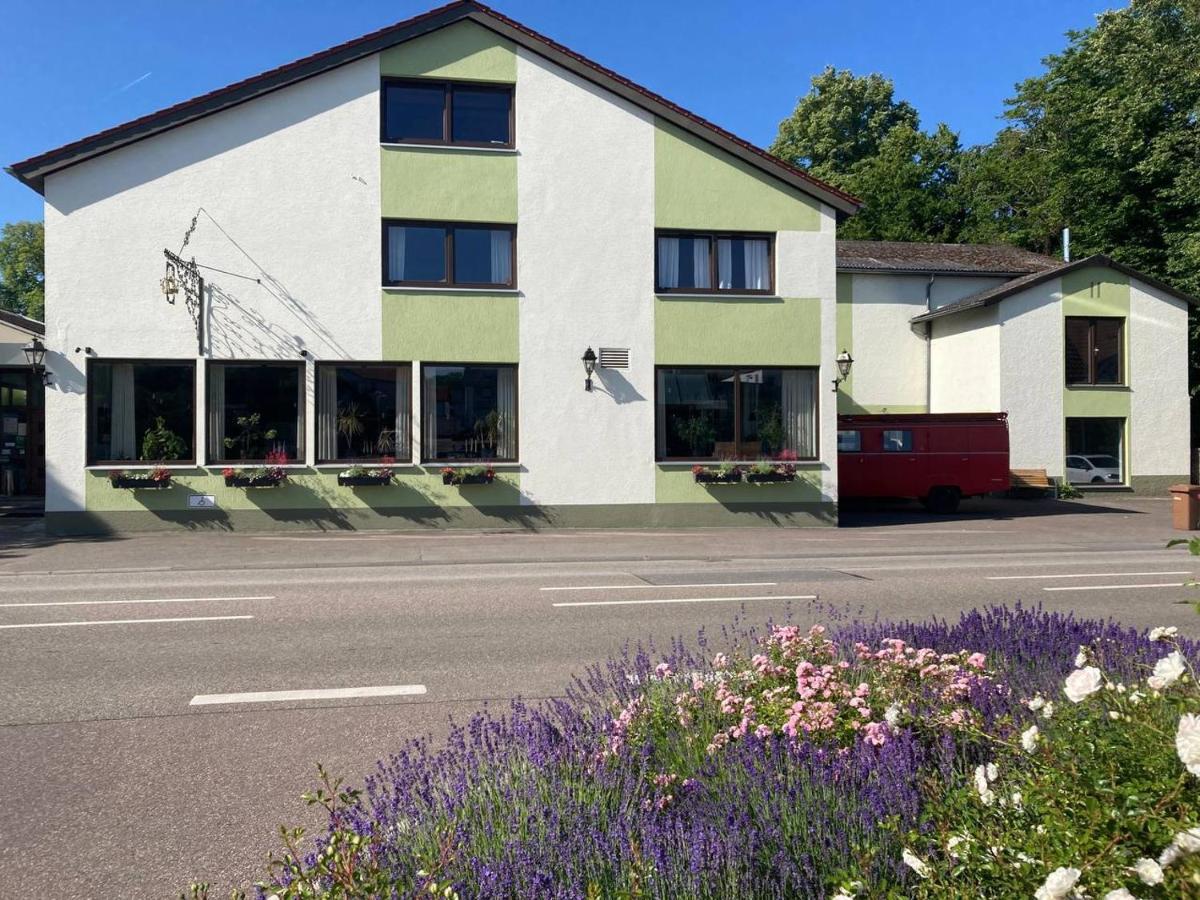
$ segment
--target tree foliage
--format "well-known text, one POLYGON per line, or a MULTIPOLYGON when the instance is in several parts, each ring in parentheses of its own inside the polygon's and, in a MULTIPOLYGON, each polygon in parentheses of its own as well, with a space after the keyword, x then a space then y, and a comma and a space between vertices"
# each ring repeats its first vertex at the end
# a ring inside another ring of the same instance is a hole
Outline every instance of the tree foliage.
POLYGON ((9 310, 40 320, 44 317, 44 228, 42 222, 24 221, 4 225, 0 232, 0 308, 9 310))

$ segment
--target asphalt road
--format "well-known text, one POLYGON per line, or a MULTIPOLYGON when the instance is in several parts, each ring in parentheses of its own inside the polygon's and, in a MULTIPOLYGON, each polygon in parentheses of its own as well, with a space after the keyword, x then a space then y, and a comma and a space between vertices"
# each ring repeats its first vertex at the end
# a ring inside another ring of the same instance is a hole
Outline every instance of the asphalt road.
POLYGON ((1185 552, 1163 548, 1170 532, 1169 501, 1110 497, 1087 503, 997 501, 968 508, 962 517, 935 518, 907 508, 846 514, 841 529, 765 529, 583 532, 190 534, 53 542, 42 539, 37 521, 13 520, 0 525, 0 898, 172 898, 192 878, 244 884, 260 873, 278 822, 309 822, 297 795, 311 785, 317 760, 356 783, 407 737, 443 733, 448 715, 464 718, 484 703, 556 695, 574 674, 634 639, 710 631, 742 611, 759 620, 791 610, 800 621, 813 616, 807 597, 885 618, 951 616, 968 607, 1018 600, 1144 626, 1170 623, 1200 635, 1200 619, 1185 605, 1198 594, 1182 583, 1200 568, 1185 552), (405 694, 278 700, 271 692, 396 688, 405 694))

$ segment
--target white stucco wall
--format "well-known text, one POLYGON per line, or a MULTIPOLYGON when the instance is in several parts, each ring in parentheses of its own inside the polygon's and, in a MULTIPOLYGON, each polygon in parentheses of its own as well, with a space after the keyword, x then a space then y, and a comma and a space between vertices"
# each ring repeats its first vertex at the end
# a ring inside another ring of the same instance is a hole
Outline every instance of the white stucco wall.
POLYGON ((1010 458, 1012 468, 1044 468, 1051 477, 1062 477, 1064 468, 1063 369, 1063 323, 1061 301, 1061 279, 1055 278, 1003 300, 997 307, 1000 327, 1000 407, 1009 414, 1010 458))
POLYGON ((1188 376, 1188 309, 1185 303, 1137 280, 1131 280, 1128 331, 1128 369, 1131 391, 1129 439, 1130 475, 1135 476, 1186 476, 1190 471, 1190 406, 1188 376))
POLYGON ((930 413, 970 412, 992 412, 1001 410, 1000 365, 1000 327, 997 322, 997 306, 989 306, 932 320, 930 413))
POLYGON ((929 277, 882 274, 854 274, 852 286, 852 347, 856 362, 853 372, 852 398, 855 404, 878 411, 883 407, 923 407, 926 402, 926 342, 922 332, 911 327, 910 320, 925 311, 925 292, 929 277))
MULTIPOLYGON (((47 291, 47 362, 56 382, 47 392, 47 510, 82 509, 85 456, 84 354, 73 349, 90 345, 99 357, 197 358, 195 330, 182 302, 168 306, 159 290, 164 247, 177 251, 197 209, 204 208, 184 255, 247 278, 204 271, 213 298, 209 321, 213 358, 299 359, 298 350, 306 347, 315 359, 377 359, 381 353, 379 232, 378 61, 374 56, 70 168, 47 178, 45 196, 47 291)), ((202 447, 202 420, 196 433, 202 447)))
POLYGON ((653 273, 655 136, 652 116, 520 47, 517 62, 516 132, 521 145, 518 160, 518 267, 521 291, 519 329, 522 502, 533 504, 621 504, 654 502, 654 374, 653 273), (597 370, 592 394, 585 394, 581 358, 586 347, 629 347, 629 369, 597 370))
POLYGON ((1002 277, 947 275, 937 275, 934 279, 930 295, 931 307, 935 309, 968 296, 1002 284, 1011 279, 1002 277))

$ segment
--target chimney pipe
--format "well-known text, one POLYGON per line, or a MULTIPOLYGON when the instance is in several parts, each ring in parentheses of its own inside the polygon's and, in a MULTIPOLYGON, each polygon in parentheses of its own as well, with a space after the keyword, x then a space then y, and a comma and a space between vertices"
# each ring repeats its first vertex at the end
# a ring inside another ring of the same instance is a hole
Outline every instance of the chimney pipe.
POLYGON ((1062 232, 1062 250, 1064 262, 1071 262, 1070 245, 1070 227, 1065 227, 1062 232))

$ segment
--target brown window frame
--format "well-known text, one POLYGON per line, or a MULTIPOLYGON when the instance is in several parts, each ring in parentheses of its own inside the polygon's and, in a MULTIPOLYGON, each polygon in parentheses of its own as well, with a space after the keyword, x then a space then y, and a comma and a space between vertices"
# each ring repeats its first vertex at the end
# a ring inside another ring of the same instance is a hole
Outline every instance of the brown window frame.
POLYGON ((176 466, 181 467, 196 466, 199 458, 197 443, 198 436, 197 417, 200 411, 196 359, 109 357, 88 357, 85 366, 85 457, 87 467, 138 468, 157 466, 176 466), (91 404, 92 394, 91 390, 93 367, 100 364, 107 365, 125 364, 140 365, 176 365, 190 368, 192 383, 192 430, 191 441, 192 453, 190 458, 177 460, 116 460, 96 459, 92 458, 93 438, 93 418, 91 404))
MULTIPOLYGON (((307 402, 309 391, 307 380, 307 363, 275 359, 208 359, 206 363, 204 384, 205 410, 206 422, 212 407, 209 391, 209 370, 214 367, 234 367, 289 368, 298 370, 300 374, 300 384, 304 392, 304 401, 299 404, 297 414, 297 456, 282 465, 301 468, 307 464, 308 444, 307 433, 308 425, 307 402)), ((268 461, 264 458, 256 459, 238 459, 216 458, 208 456, 208 436, 206 432, 205 465, 211 467, 249 467, 266 465, 268 461)))
MULTIPOLYGON (((819 382, 820 367, 809 365, 746 365, 692 364, 688 365, 655 365, 654 372, 655 462, 662 463, 700 462, 721 462, 726 460, 715 455, 707 457, 688 455, 675 457, 660 455, 657 438, 660 409, 660 385, 659 372, 663 370, 731 370, 737 375, 758 370, 803 371, 815 372, 819 382)), ((821 436, 820 432, 821 392, 818 388, 814 393, 814 455, 810 457, 799 457, 791 462, 798 464, 807 464, 821 461, 821 436)), ((733 420, 734 424, 734 446, 741 446, 741 395, 740 386, 743 382, 739 379, 733 383, 739 387, 734 392, 733 420)), ((743 458, 739 457, 731 461, 740 462, 759 460, 761 456, 743 458)))
POLYGON ((1127 386, 1126 366, 1125 329, 1126 321, 1124 317, 1114 316, 1066 316, 1064 324, 1064 381, 1068 387, 1090 387, 1111 388, 1127 386), (1117 380, 1112 382, 1098 382, 1096 368, 1096 327, 1098 322, 1117 322, 1118 369, 1117 380), (1066 381, 1066 348, 1069 323, 1083 321, 1088 323, 1087 358, 1088 375, 1085 381, 1066 381))
POLYGON ((420 365, 420 384, 414 388, 419 391, 421 416, 421 462, 422 466, 457 467, 494 464, 499 465, 513 465, 519 463, 521 431, 520 422, 520 368, 517 363, 501 362, 422 361, 420 365), (514 441, 514 454, 513 458, 473 459, 437 459, 430 456, 428 452, 426 402, 424 391, 426 382, 425 373, 426 369, 440 367, 512 368, 514 375, 514 405, 513 414, 516 430, 514 441))
POLYGON ((369 465, 379 463, 383 458, 383 454, 369 457, 363 456, 347 459, 326 459, 320 456, 320 428, 321 414, 320 391, 320 371, 325 368, 351 368, 389 367, 397 369, 407 369, 409 374, 408 418, 409 418, 408 443, 402 455, 398 452, 392 456, 397 465, 411 465, 413 460, 412 449, 413 421, 413 395, 415 387, 413 383, 413 363, 409 361, 379 360, 370 361, 354 360, 325 360, 314 362, 314 456, 315 464, 331 466, 340 465, 351 466, 361 464, 369 465))
POLYGON ((768 232, 743 232, 676 229, 656 229, 654 236, 654 286, 656 294, 762 296, 773 296, 775 292, 775 234, 768 232), (659 264, 659 238, 666 237, 707 238, 710 243, 709 259, 710 285, 718 285, 718 256, 715 243, 720 239, 749 239, 766 240, 768 248, 768 261, 769 286, 765 289, 733 288, 723 289, 715 287, 705 288, 684 287, 676 288, 664 288, 658 284, 659 264))
POLYGON ((380 96, 380 143, 390 145, 431 145, 453 147, 491 148, 499 150, 515 148, 515 85, 511 83, 480 81, 412 78, 386 76, 381 79, 380 96), (442 135, 440 139, 425 138, 419 139, 393 139, 388 136, 387 121, 387 88, 392 85, 420 86, 424 88, 441 86, 443 90, 442 135), (457 141, 453 139, 453 95, 456 87, 478 90, 486 90, 508 94, 508 143, 469 141, 457 141))
POLYGON ((381 238, 382 262, 382 284, 386 287, 422 287, 465 288, 485 290, 517 290, 517 225, 510 223, 498 223, 384 218, 382 222, 381 238), (389 280, 389 227, 434 227, 444 229, 444 250, 446 265, 446 277, 443 281, 389 280), (509 283, 473 282, 458 282, 454 280, 454 231, 458 228, 484 230, 507 230, 510 234, 510 279, 509 283))

